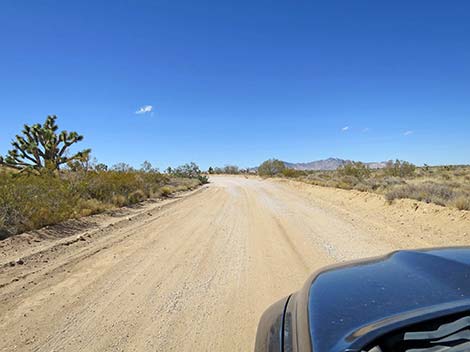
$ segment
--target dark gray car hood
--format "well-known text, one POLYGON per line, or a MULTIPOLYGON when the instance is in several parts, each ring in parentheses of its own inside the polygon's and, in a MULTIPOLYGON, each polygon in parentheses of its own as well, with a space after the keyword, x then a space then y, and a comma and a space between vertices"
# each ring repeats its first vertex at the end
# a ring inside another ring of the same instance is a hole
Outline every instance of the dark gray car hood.
POLYGON ((380 334, 413 322, 459 311, 470 308, 470 248, 449 248, 443 249, 412 251, 398 251, 387 256, 363 262, 358 262, 329 268, 315 275, 309 284, 308 305, 308 317, 311 342, 314 351, 355 351, 380 334))

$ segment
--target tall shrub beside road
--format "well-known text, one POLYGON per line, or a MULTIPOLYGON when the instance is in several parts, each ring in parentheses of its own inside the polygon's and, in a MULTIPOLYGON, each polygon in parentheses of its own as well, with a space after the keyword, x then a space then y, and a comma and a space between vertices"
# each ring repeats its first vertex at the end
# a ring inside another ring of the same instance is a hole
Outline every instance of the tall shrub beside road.
POLYGON ((258 174, 261 176, 266 176, 271 177, 280 174, 286 169, 285 164, 281 160, 275 159, 271 159, 264 161, 258 168, 258 174))

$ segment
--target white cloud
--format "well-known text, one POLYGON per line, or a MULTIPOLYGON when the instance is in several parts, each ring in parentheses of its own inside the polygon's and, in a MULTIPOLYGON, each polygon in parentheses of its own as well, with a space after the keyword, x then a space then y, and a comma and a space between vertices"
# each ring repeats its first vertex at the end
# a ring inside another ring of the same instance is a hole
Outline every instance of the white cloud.
POLYGON ((408 130, 404 132, 403 135, 406 136, 413 134, 414 132, 410 130, 408 130))
POLYGON ((349 130, 351 128, 348 126, 346 126, 342 128, 342 129, 340 130, 344 132, 349 130))
POLYGON ((370 128, 365 128, 361 131, 364 133, 366 133, 370 131, 370 128))
POLYGON ((134 113, 138 114, 142 114, 151 113, 153 110, 153 106, 151 105, 146 105, 141 107, 134 113))

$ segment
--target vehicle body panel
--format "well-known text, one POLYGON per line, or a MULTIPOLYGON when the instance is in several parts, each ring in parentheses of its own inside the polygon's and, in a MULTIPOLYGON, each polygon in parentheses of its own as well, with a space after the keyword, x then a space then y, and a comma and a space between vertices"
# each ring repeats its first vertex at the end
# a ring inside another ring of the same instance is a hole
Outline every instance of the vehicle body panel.
MULTIPOLYGON (((393 330, 418 322, 470 310, 470 247, 393 252, 386 256, 327 267, 312 276, 300 291, 292 295, 283 309, 277 308, 285 311, 284 330, 281 334, 283 346, 279 351, 359 351, 379 337, 393 330)), ((256 349, 256 351, 278 351, 272 350, 256 349)), ((258 330, 259 335, 264 334, 258 330)))

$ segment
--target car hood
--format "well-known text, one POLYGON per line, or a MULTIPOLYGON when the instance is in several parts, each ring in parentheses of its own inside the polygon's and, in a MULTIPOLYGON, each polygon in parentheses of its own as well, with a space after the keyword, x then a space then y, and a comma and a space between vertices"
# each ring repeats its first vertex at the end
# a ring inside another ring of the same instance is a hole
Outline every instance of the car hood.
POLYGON ((470 308, 470 248, 448 248, 441 249, 395 252, 383 257, 331 267, 314 275, 305 285, 308 313, 309 333, 313 351, 355 351, 382 334, 411 323, 470 308))

